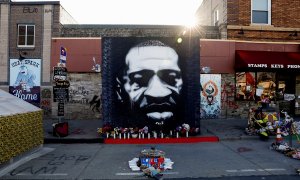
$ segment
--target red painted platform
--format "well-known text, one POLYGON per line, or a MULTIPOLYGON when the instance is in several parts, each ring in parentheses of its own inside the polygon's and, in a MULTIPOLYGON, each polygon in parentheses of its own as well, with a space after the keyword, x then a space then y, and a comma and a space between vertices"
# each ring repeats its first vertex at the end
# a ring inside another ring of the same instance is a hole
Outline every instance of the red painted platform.
POLYGON ((209 142, 218 142, 219 140, 219 138, 215 136, 206 136, 202 137, 192 137, 168 138, 149 138, 151 139, 146 138, 142 139, 137 138, 123 139, 114 139, 112 138, 104 139, 104 143, 107 144, 155 144, 174 143, 190 143, 209 142))

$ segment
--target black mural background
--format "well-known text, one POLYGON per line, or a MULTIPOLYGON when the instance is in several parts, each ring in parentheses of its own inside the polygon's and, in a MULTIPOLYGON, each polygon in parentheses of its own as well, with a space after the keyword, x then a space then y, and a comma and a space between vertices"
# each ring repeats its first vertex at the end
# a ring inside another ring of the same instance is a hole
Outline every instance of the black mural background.
MULTIPOLYGON (((199 121, 200 115, 200 61, 199 59, 200 55, 199 51, 200 47, 199 42, 199 38, 192 38, 188 37, 183 39, 181 43, 177 43, 177 37, 125 37, 104 37, 102 40, 102 94, 102 107, 104 124, 109 124, 115 127, 134 127, 141 122, 146 121, 131 113, 129 103, 126 105, 118 102, 116 92, 116 76, 122 71, 125 64, 125 57, 130 48, 135 45, 146 40, 158 40, 166 44, 175 49, 179 56, 179 65, 181 69, 183 82, 182 93, 182 99, 176 111, 178 111, 178 115, 173 122, 172 127, 186 123, 193 127, 199 127, 200 125, 199 121)), ((148 126, 147 122, 144 124, 148 126)))

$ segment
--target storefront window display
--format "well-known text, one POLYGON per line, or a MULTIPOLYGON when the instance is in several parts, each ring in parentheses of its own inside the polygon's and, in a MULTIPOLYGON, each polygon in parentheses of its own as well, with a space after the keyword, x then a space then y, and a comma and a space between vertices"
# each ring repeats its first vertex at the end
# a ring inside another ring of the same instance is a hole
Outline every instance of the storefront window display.
POLYGON ((256 87, 255 74, 254 72, 237 72, 236 75, 236 98, 239 100, 255 100, 255 91, 256 87))
POLYGON ((236 99, 239 100, 253 100, 267 102, 267 103, 272 101, 281 100, 283 99, 286 88, 286 82, 282 80, 281 80, 278 76, 276 80, 276 73, 272 72, 236 72, 236 99))
POLYGON ((268 103, 270 103, 266 101, 274 101, 275 100, 276 92, 276 84, 275 73, 267 72, 257 72, 257 86, 256 93, 257 99, 259 99, 268 103))

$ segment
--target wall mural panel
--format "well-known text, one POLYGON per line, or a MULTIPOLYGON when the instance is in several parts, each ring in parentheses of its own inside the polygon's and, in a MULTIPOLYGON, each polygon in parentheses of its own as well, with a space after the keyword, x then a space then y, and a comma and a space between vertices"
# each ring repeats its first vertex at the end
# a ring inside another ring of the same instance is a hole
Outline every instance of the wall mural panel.
POLYGON ((104 116, 104 123, 108 123, 114 126, 129 127, 142 127, 147 126, 151 129, 155 129, 159 128, 163 130, 175 129, 179 125, 183 123, 187 123, 194 127, 197 123, 199 113, 195 107, 200 100, 195 92, 199 90, 199 62, 199 39, 183 39, 182 43, 177 43, 177 38, 163 38, 102 38, 103 52, 102 76, 103 82, 103 92, 102 96, 104 116))
POLYGON ((68 76, 70 82, 69 93, 69 101, 65 105, 66 110, 65 114, 65 118, 77 120, 91 120, 100 119, 102 115, 101 114, 101 103, 100 99, 101 91, 101 77, 99 73, 69 73, 68 76))
POLYGON ((25 59, 21 61, 17 59, 10 59, 10 77, 9 92, 17 97, 22 99, 38 107, 40 106, 40 96, 41 74, 41 59, 25 59))
POLYGON ((202 88, 201 95, 201 118, 205 118, 209 119, 214 118, 218 118, 221 112, 221 75, 219 74, 201 74, 200 80, 202 88))

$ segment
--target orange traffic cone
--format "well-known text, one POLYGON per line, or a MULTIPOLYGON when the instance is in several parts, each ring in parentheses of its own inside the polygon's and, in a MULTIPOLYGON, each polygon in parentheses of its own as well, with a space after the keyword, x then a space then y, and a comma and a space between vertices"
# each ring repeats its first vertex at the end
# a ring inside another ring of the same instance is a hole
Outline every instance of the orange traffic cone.
POLYGON ((281 133, 280 128, 277 128, 276 137, 276 143, 281 143, 283 139, 281 135, 281 133))

